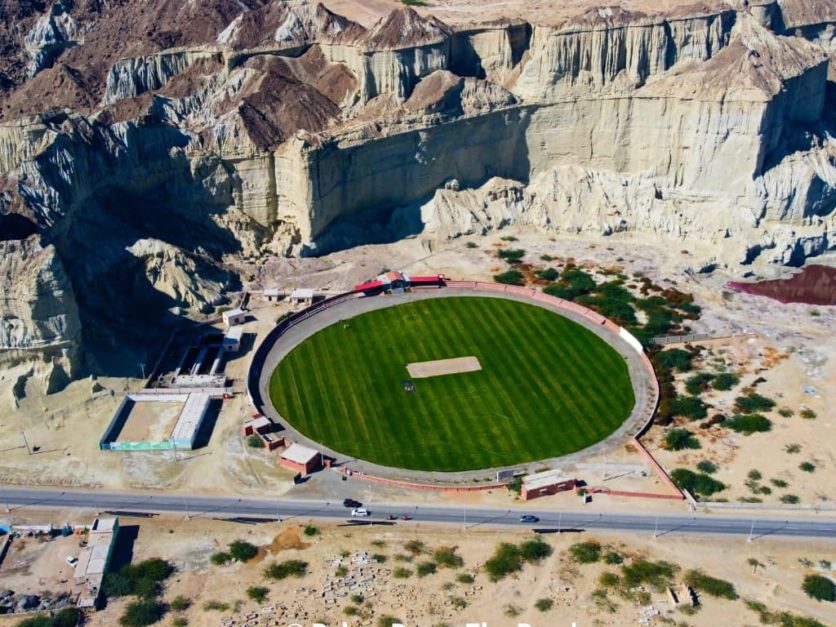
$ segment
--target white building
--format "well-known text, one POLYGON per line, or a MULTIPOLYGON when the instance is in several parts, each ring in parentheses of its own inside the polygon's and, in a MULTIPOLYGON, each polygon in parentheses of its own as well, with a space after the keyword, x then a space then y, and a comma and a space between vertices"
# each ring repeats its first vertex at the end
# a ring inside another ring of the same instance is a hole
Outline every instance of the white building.
POLYGON ((290 301, 295 304, 301 304, 307 306, 312 304, 315 294, 313 289, 307 288, 296 288, 291 291, 290 297, 290 301))
POLYGON ((245 328, 241 325, 237 325, 229 328, 226 333, 223 342, 223 349, 227 352, 238 352, 240 348, 241 339, 245 328))
POLYGON ((222 313, 224 323, 227 328, 243 324, 246 319, 246 312, 239 308, 231 309, 222 313))

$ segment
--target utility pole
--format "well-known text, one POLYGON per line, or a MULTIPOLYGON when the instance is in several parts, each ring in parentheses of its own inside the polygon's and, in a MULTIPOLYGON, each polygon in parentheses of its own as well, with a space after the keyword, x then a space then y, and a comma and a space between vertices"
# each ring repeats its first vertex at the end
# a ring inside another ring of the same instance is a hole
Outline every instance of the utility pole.
POLYGON ((21 432, 28 455, 31 455, 32 453, 31 449, 30 449, 28 441, 26 437, 25 432, 23 428, 21 428, 21 432))
POLYGON ((749 536, 747 539, 747 543, 751 543, 753 540, 753 533, 755 524, 755 520, 753 518, 752 520, 749 536))
POLYGON ((145 363, 139 363, 138 365, 140 366, 143 380, 146 378, 145 371, 145 363))
POLYGON ((656 539, 658 535, 658 515, 655 520, 655 526, 654 531, 653 538, 656 539))
POLYGON ((190 521, 190 513, 188 500, 188 496, 184 496, 185 507, 186 511, 186 519, 190 521))

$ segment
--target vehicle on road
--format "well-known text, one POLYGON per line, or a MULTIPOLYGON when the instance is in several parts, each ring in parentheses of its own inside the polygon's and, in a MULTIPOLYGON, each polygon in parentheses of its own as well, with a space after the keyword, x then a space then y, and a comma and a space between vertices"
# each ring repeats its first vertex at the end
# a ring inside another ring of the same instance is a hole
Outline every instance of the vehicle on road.
POLYGON ((354 499, 350 498, 346 498, 343 502, 343 506, 347 508, 362 508, 362 503, 354 499))
POLYGON ((519 519, 520 524, 521 523, 526 523, 530 524, 539 522, 539 518, 537 516, 531 515, 522 515, 519 519))
POLYGON ((368 517, 371 513, 366 509, 361 507, 352 509, 351 514, 352 517, 368 517))
POLYGON ((411 520, 411 516, 410 516, 407 514, 404 514, 399 518, 404 521, 411 520))

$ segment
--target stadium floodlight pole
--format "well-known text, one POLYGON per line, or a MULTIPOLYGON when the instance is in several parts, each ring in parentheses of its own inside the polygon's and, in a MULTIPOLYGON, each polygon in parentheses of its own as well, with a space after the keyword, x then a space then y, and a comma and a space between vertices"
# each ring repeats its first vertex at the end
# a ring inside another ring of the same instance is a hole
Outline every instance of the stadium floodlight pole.
POLYGON ((747 539, 747 543, 751 543, 753 540, 753 533, 755 524, 755 520, 753 517, 752 521, 749 535, 747 539))
POLYGON ((146 378, 145 372, 145 368, 146 364, 141 362, 137 364, 140 366, 143 380, 146 378))

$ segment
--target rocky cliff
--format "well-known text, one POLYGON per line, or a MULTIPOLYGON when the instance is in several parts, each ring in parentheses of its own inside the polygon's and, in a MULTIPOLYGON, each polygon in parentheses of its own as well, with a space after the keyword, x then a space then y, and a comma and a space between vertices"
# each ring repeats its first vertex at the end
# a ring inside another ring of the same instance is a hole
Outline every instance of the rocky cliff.
MULTIPOLYGON (((734 267, 764 263, 795 264, 833 249, 836 166, 833 83, 828 83, 835 19, 830 0, 673 2, 668 10, 651 12, 629 0, 598 6, 589 4, 536 19, 515 17, 483 24, 446 24, 427 10, 400 9, 366 27, 308 0, 176 0, 23 3, 1 0, 0 15, 13 21, 0 62, 0 187, 5 224, 29 224, 5 239, 14 256, 39 254, 67 285, 61 292, 74 313, 59 324, 51 313, 61 298, 43 296, 48 306, 0 304, 0 318, 30 321, 6 325, 2 345, 19 356, 22 342, 41 347, 70 340, 82 346, 92 324, 110 329, 210 313, 238 283, 236 262, 265 254, 319 254, 372 239, 379 233, 445 238, 520 222, 558 231, 600 233, 639 230, 678 240, 715 243, 717 261, 734 267), (345 224, 360 216, 365 228, 345 224)), ((3 281, 21 282, 22 264, 7 262, 3 281)), ((71 372, 77 365, 79 351, 61 354, 71 372)))

